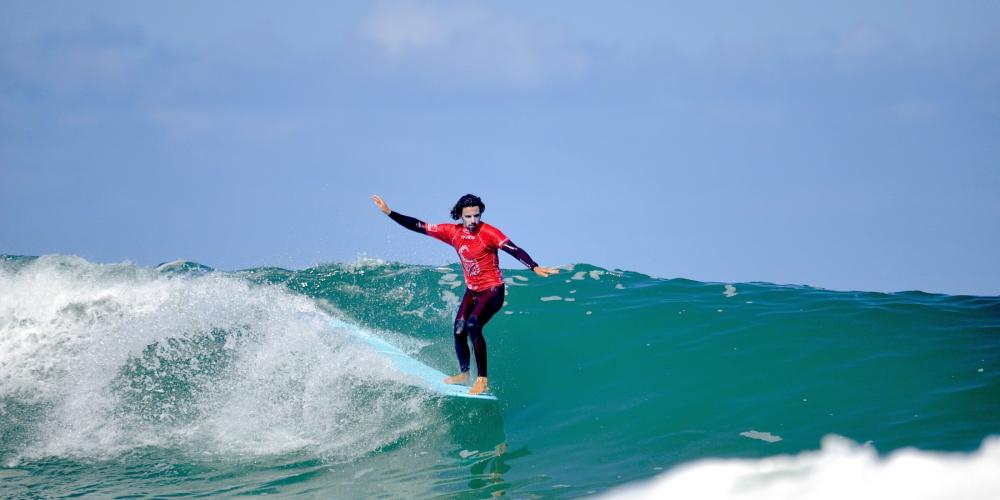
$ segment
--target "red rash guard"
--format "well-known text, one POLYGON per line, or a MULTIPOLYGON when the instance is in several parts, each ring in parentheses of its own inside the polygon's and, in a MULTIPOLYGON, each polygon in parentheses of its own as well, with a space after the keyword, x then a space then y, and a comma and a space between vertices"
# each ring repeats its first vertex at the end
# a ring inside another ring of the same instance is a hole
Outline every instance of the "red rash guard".
POLYGON ((426 234, 453 246, 458 254, 464 271, 465 279, 468 288, 473 291, 480 291, 503 284, 503 279, 499 264, 499 260, 497 252, 508 239, 500 230, 486 223, 481 222, 475 233, 471 233, 461 224, 429 224, 425 226, 426 234))
POLYGON ((469 290, 476 292, 503 284, 502 274, 499 268, 498 249, 502 249, 532 270, 539 265, 522 249, 518 247, 496 228, 481 221, 475 233, 471 233, 461 224, 427 224, 419 220, 393 211, 388 216, 401 225, 413 231, 431 236, 452 246, 456 249, 463 267, 466 283, 469 290))

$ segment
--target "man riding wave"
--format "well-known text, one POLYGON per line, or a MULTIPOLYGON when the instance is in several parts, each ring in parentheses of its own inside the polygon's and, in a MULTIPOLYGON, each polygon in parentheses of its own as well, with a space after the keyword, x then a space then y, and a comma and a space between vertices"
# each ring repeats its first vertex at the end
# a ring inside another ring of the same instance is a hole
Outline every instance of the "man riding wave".
POLYGON ((558 269, 539 266, 524 250, 518 247, 497 228, 480 220, 486 206, 478 196, 467 194, 460 198, 451 211, 451 219, 462 221, 458 223, 430 224, 392 211, 379 195, 371 197, 380 210, 402 226, 413 231, 433 237, 455 248, 461 262, 467 288, 458 309, 454 325, 455 350, 459 362, 460 372, 445 379, 445 383, 456 384, 469 382, 470 355, 468 341, 472 341, 478 375, 469 393, 480 394, 488 390, 487 359, 487 349, 482 330, 485 325, 504 304, 505 289, 497 251, 502 249, 540 276, 545 277, 559 273, 558 269))

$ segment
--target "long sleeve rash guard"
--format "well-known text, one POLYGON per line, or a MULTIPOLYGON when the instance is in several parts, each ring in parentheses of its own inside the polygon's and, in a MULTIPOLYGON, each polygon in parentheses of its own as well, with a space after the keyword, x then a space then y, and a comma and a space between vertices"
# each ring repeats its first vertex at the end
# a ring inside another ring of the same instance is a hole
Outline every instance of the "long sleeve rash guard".
POLYGON ((407 229, 436 238, 454 247, 462 263, 467 286, 473 290, 482 290, 488 287, 502 284, 502 275, 499 268, 497 250, 501 249, 532 270, 539 265, 522 249, 514 244, 498 229, 482 222, 475 232, 470 232, 461 224, 429 224, 414 218, 392 211, 388 216, 407 229))

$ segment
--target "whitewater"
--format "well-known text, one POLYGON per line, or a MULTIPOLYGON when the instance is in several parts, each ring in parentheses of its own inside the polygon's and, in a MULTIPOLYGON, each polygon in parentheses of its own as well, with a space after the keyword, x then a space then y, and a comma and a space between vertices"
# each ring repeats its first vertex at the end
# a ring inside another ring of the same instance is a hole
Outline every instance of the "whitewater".
POLYGON ((841 498, 845 497, 998 498, 1000 492, 1000 383, 1000 297, 951 296, 913 291, 888 294, 763 283, 707 283, 576 264, 545 280, 523 270, 504 270, 508 292, 503 310, 486 327, 494 402, 446 398, 420 389, 369 346, 336 326, 346 321, 446 373, 456 369, 450 327, 463 287, 458 266, 432 267, 368 260, 293 270, 269 267, 225 272, 184 260, 150 268, 127 263, 99 264, 74 256, 0 256, 0 497, 116 496, 295 495, 322 498, 414 497, 485 498, 567 498, 595 495, 617 498, 841 498))

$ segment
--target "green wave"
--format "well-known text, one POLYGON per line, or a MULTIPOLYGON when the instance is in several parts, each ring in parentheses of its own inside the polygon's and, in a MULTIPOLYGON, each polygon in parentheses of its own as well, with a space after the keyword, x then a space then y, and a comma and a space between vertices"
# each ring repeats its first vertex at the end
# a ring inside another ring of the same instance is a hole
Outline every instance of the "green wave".
POLYGON ((0 339, 8 353, 0 367, 0 454, 8 470, 30 474, 10 484, 51 495, 79 493, 85 484, 101 484, 103 493, 142 491, 244 494, 340 491, 349 496, 486 496, 503 491, 519 496, 579 496, 649 477, 676 464, 707 457, 760 457, 815 449, 824 435, 835 434, 875 446, 883 454, 903 447, 968 452, 1000 429, 1000 298, 904 293, 847 292, 769 283, 704 283, 577 264, 546 280, 524 270, 504 270, 508 292, 504 307, 486 327, 492 385, 499 404, 436 399, 395 381, 377 359, 322 324, 331 314, 359 324, 445 372, 456 369, 450 325, 464 287, 459 266, 431 267, 369 260, 294 270, 266 267, 226 273, 183 260, 148 270, 125 264, 101 265, 70 257, 5 257, 0 260, 0 339), (95 395, 88 400, 63 390, 66 385, 95 395), (120 472, 129 463, 143 474, 120 472))

